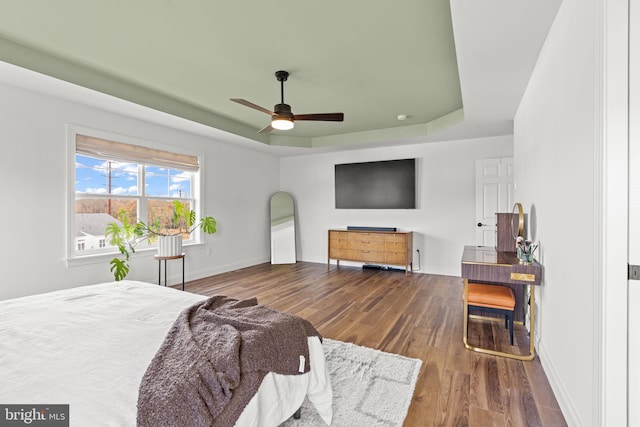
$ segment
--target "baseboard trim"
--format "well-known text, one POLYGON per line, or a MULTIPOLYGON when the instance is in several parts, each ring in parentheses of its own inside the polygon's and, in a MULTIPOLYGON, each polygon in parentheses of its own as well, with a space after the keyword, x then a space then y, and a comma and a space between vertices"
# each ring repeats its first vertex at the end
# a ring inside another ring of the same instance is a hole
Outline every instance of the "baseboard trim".
POLYGON ((227 272, 260 264, 265 263, 270 261, 270 257, 258 257, 260 258, 251 259, 236 263, 220 264, 210 267, 187 272, 186 282, 199 279, 210 276, 227 272))
MULTIPOLYGON (((258 258, 247 260, 237 263, 219 264, 211 267, 195 270, 185 269, 185 282, 187 282, 215 275, 268 262, 270 261, 270 257, 261 257, 258 258)), ((182 278, 181 271, 174 269, 167 277, 167 282, 173 286, 181 283, 182 278)), ((157 272, 153 280, 148 280, 152 283, 157 283, 157 272)), ((164 276, 162 280, 164 284, 164 276)))
POLYGON ((572 402, 569 395, 560 378, 550 358, 546 352, 542 343, 538 343, 537 351, 541 364, 560 407, 565 420, 569 426, 581 426, 585 425, 584 421, 580 419, 579 414, 572 402))

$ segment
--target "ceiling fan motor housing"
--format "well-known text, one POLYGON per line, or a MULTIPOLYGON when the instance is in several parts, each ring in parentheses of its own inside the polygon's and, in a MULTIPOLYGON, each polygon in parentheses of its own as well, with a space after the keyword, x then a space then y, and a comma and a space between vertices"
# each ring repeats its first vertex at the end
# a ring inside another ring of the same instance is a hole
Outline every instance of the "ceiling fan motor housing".
POLYGON ((288 119, 293 120, 294 115, 291 111, 291 106, 287 104, 282 103, 280 104, 276 104, 274 107, 274 116, 281 118, 285 118, 288 119))

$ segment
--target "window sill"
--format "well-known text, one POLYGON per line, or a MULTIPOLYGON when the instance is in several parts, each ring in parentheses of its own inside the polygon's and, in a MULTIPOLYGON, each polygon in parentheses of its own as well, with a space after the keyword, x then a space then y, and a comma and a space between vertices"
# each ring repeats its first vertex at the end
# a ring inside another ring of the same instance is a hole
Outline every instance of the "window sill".
MULTIPOLYGON (((120 255, 120 252, 110 252, 108 253, 103 253, 79 256, 64 259, 67 268, 98 264, 108 263, 111 259, 120 255)), ((141 258, 149 258, 157 253, 157 247, 148 247, 150 248, 137 249, 135 253, 131 255, 132 259, 141 258)), ((204 246, 204 243, 190 243, 186 244, 183 244, 183 249, 186 254, 193 249, 204 246)))

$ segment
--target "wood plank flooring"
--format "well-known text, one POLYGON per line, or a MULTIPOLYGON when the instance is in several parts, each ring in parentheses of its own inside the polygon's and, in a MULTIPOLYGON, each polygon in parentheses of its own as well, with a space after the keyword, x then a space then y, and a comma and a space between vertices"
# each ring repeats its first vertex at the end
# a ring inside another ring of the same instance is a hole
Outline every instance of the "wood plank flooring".
MULTIPOLYGON (((531 362, 524 362, 472 352, 465 349, 462 343, 463 311, 461 298, 462 278, 421 274, 412 274, 407 277, 401 272, 371 270, 333 265, 329 271, 325 264, 299 262, 291 265, 262 264, 186 283, 186 291, 206 295, 225 295, 242 299, 256 296, 260 303, 308 319, 324 337, 353 343, 422 360, 423 364, 405 426, 562 426, 566 424, 538 359, 531 362)), ((470 339, 483 345, 500 347, 509 346, 507 329, 503 329, 504 323, 473 318, 470 322, 470 339)), ((516 325, 517 340, 523 354, 528 350, 526 331, 516 325)))

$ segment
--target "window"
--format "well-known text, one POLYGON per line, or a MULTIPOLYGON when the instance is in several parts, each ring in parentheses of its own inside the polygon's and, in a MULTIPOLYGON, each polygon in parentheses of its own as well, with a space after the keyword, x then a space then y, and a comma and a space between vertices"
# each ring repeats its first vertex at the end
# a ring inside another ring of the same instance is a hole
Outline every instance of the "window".
MULTIPOLYGON (((75 137, 75 181, 73 199, 75 216, 71 220, 73 226, 69 228, 74 232, 75 251, 71 256, 75 257, 97 253, 113 252, 114 248, 105 240, 104 231, 108 223, 119 220, 119 212, 124 211, 129 221, 134 222, 139 218, 149 224, 157 221, 161 225, 170 226, 173 218, 172 200, 180 200, 190 209, 194 209, 197 201, 194 192, 199 176, 199 162, 196 156, 177 153, 102 139, 77 133, 75 137)), ((195 232, 193 236, 184 235, 185 242, 197 241, 198 236, 195 232)))

